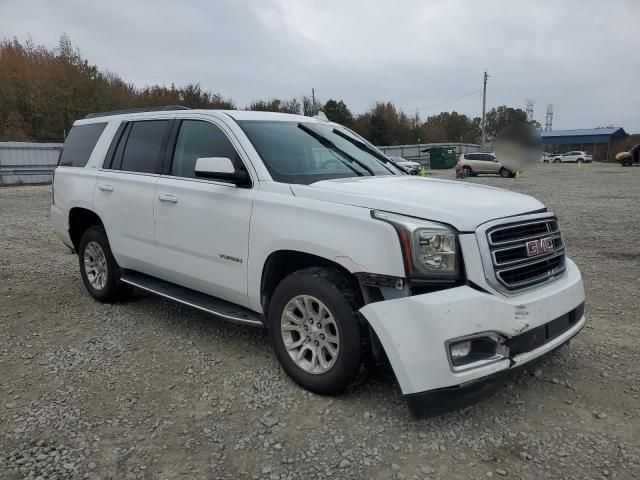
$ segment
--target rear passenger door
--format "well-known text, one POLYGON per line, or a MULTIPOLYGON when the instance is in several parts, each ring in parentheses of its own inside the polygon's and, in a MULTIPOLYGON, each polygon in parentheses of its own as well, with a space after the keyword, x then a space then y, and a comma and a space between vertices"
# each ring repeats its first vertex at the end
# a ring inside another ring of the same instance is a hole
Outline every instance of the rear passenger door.
POLYGON ((247 306, 247 272, 249 229, 254 189, 239 187, 229 183, 195 177, 195 163, 198 158, 215 157, 229 157, 237 168, 246 168, 239 154, 239 145, 225 125, 205 119, 190 118, 176 121, 165 161, 164 174, 159 180, 155 200, 155 231, 158 253, 159 276, 165 280, 242 305, 247 306))
POLYGON ((113 254, 120 266, 152 275, 157 273, 157 262, 154 234, 154 200, 156 185, 161 172, 163 159, 172 121, 166 118, 162 119, 131 121, 122 124, 111 146, 103 167, 99 172, 94 195, 94 208, 103 220, 113 254))

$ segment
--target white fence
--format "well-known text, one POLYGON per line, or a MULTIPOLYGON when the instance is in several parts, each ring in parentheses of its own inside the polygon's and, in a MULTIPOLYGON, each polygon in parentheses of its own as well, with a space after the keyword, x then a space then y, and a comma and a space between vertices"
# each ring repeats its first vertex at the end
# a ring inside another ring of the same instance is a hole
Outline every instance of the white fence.
POLYGON ((403 145, 391 146, 381 146, 377 147, 388 156, 397 156, 405 158, 407 160, 416 161, 428 166, 429 164, 430 156, 428 152, 423 151, 433 147, 450 148, 454 148, 458 157, 461 153, 476 152, 481 150, 481 145, 465 143, 428 143, 426 144, 403 145))
POLYGON ((56 166, 63 144, 58 143, 2 142, 1 142, 0 143, 0 185, 51 183, 53 172, 56 166))

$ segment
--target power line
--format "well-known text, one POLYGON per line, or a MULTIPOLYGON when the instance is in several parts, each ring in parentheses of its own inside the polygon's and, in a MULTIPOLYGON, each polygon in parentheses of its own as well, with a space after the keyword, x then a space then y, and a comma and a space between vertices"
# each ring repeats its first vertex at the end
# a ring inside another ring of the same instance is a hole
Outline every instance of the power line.
POLYGON ((457 101, 470 96, 482 92, 482 89, 478 89, 455 98, 434 104, 423 107, 419 107, 415 108, 416 111, 425 110, 433 108, 457 101))

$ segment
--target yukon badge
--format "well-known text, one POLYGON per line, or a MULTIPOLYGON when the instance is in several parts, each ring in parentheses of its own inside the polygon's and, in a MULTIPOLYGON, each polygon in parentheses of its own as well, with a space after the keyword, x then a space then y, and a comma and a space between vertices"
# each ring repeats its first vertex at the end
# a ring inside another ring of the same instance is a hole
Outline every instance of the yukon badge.
POLYGON ((526 242, 527 256, 535 256, 543 254, 554 250, 554 244, 552 236, 526 242))
POLYGON ((242 258, 240 258, 224 254, 219 254, 219 257, 224 260, 227 260, 239 263, 243 263, 243 262, 242 258))

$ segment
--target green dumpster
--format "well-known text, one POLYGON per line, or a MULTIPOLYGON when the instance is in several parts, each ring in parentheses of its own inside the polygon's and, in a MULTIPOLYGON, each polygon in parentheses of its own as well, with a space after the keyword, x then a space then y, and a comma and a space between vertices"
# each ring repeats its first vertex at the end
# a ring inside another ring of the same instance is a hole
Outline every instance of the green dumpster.
POLYGON ((449 169, 454 167, 456 162, 456 153, 455 148, 451 147, 432 147, 427 149, 423 150, 423 152, 429 152, 430 156, 430 169, 449 169))

